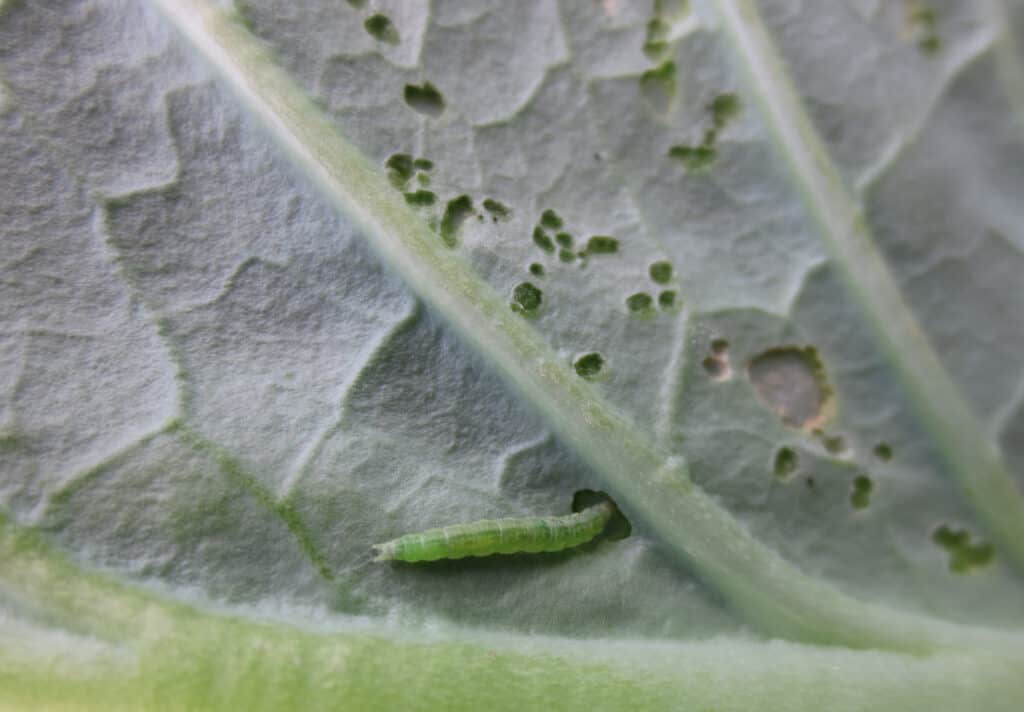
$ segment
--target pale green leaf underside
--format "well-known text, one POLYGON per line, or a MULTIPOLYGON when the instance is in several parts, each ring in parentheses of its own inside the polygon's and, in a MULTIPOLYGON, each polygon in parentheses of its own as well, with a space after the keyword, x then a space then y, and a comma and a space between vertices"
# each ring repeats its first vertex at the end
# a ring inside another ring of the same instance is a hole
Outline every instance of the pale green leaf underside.
MULTIPOLYGON (((923 58, 891 10, 868 3, 826 3, 796 18, 774 3, 697 3, 692 13, 664 9, 677 84, 668 94, 641 77, 653 62, 641 52, 651 8, 542 3, 495 8, 433 4, 429 14, 386 5, 402 41, 377 44, 365 32, 360 8, 244 2, 245 24, 203 3, 164 1, 159 14, 125 3, 70 4, 67 13, 8 7, 3 131, 12 196, 4 348, 10 407, 4 413, 2 503, 23 524, 40 524, 87 560, 231 603, 286 608, 300 624, 357 613, 396 617, 412 630, 445 619, 492 632, 450 628, 430 654, 420 638, 309 637, 293 629, 202 617, 116 589, 163 620, 155 633, 128 628, 116 635, 147 660, 131 684, 152 695, 181 640, 196 653, 197 696, 210 676, 237 680, 225 693, 263 699, 266 686, 336 695, 318 682, 351 650, 363 675, 390 688, 385 656, 433 657, 454 698, 483 703, 505 670, 534 671, 517 638, 490 641, 494 631, 666 640, 659 644, 607 643, 609 657, 595 661, 563 640, 565 672, 605 702, 634 694, 656 707, 687 690, 694 704, 748 710, 756 699, 812 709, 827 686, 831 710, 900 696, 918 707, 939 699, 1020 699, 1009 671, 1021 653, 1020 626, 1021 497, 1004 462, 1016 467, 1024 416, 1018 299, 1021 238, 1013 199, 1019 145, 1012 42, 999 32, 998 7, 939 10, 943 52, 923 58), (471 519, 564 511, 575 488, 600 486, 612 493, 636 526, 633 537, 542 560, 516 559, 411 571, 372 564, 368 545, 406 532, 471 519), (784 424, 758 399, 745 366, 772 345, 816 345, 837 394, 842 453, 784 424), (744 621, 759 632, 810 642, 933 653, 919 664, 894 653, 849 653, 849 677, 819 684, 799 669, 821 652, 735 638, 744 621), (590 234, 615 234, 621 250, 576 264, 542 254, 529 236, 544 209, 556 208, 580 249, 590 234), (666 150, 703 134, 710 99, 726 91, 741 97, 742 110, 722 131, 711 169, 690 174, 666 150), (222 670, 212 658, 224 627, 245 646, 298 645, 309 667, 266 659, 284 678, 222 670), (410 207, 383 175, 383 160, 397 151, 432 159, 427 185, 442 198, 436 213, 410 207), (995 560, 965 575, 949 572, 950 556, 930 539, 937 525, 956 525, 999 543, 995 560), (887 51, 912 90, 896 98, 858 90, 887 51), (428 116, 401 102, 401 86, 427 80, 444 90, 445 111, 428 116), (446 199, 471 194, 477 212, 444 244, 435 231, 446 199), (544 287, 543 310, 530 319, 508 308, 514 285, 528 278, 544 287), (626 296, 672 287, 681 302, 634 315, 626 296), (726 379, 713 379, 702 361, 720 338, 728 338, 726 379), (697 682, 732 656, 744 662, 729 673, 749 686, 697 682), (794 477, 775 478, 772 462, 783 445, 799 457, 794 477), (502 81, 467 80, 461 66, 512 67, 502 81), (572 363, 597 350, 605 367, 593 381, 579 377, 572 363), (363 238, 430 309, 426 311, 363 250, 363 238), (63 55, 79 58, 63 83, 38 80, 63 55), (867 474, 874 484, 867 508, 853 507, 852 482, 867 474), (510 658, 492 667, 465 664, 491 646, 510 658), (776 653, 786 661, 776 679, 757 666, 776 653), (865 692, 850 671, 890 677, 865 692), (838 67, 848 68, 843 100, 830 96, 838 67), (666 283, 647 274, 657 260, 673 264, 666 283), (882 440, 896 450, 890 463, 870 454, 882 440), (970 120, 982 105, 991 117, 982 132, 970 120), (948 285, 963 285, 955 305, 940 299, 948 285), (485 196, 510 208, 491 219, 485 196), (527 277, 531 261, 545 263, 544 277, 527 277), (458 343, 432 320, 437 314, 456 331, 458 343), (169 19, 187 41, 166 39, 169 19), (95 42, 114 27, 118 42, 95 42), (957 164, 963 179, 936 168, 957 164)), ((45 601, 43 580, 5 584, 5 627, 40 641, 38 663, 3 663, 19 683, 7 704, 31 700, 59 632, 115 625, 96 610, 75 621, 73 596, 45 601)), ((50 691, 63 704, 87 690, 104 705, 120 655, 80 641, 71 646, 98 666, 50 691)), ((30 565, 75 593, 103 585, 40 553, 30 565)), ((4 561, 28 567, 9 527, 4 561)))
POLYGON ((336 709, 338 704, 365 709, 650 709, 747 711, 769 709, 810 710, 919 709, 923 708, 1013 710, 1024 691, 1019 674, 1020 656, 948 651, 921 657, 886 652, 817 648, 778 641, 763 643, 744 637, 722 637, 698 643, 604 641, 598 644, 536 636, 490 635, 455 628, 420 637, 396 630, 343 625, 330 632, 315 632, 274 622, 207 613, 76 570, 32 537, 0 520, 0 555, 5 564, 0 630, 5 644, 0 653, 0 704, 3 708, 108 709, 336 709))

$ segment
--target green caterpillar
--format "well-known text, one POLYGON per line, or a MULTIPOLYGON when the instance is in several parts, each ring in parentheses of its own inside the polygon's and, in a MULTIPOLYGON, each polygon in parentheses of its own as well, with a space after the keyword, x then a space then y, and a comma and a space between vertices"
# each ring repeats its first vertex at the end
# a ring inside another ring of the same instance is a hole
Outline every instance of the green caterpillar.
POLYGON ((376 561, 396 560, 406 562, 434 561, 440 559, 458 559, 474 556, 478 557, 500 554, 554 552, 583 544, 601 533, 618 510, 613 502, 605 500, 570 515, 535 518, 509 518, 460 524, 410 534, 373 546, 376 561))

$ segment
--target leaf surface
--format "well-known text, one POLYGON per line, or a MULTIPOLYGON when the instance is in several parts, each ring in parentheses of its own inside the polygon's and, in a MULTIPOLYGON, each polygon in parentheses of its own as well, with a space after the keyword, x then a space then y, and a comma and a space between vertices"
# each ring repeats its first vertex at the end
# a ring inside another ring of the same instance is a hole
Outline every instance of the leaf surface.
MULTIPOLYGON (((32 526, 79 561, 219 613, 166 612, 169 602, 145 602, 166 619, 157 633, 130 628, 117 634, 141 650, 204 624, 316 647, 316 664, 281 663, 319 693, 328 647, 349 644, 355 623, 396 642, 357 648, 366 667, 341 677, 388 688, 385 656, 417 656, 440 629, 443 666, 479 645, 511 656, 476 676, 452 677, 446 699, 481 705, 500 681, 533 669, 521 635, 540 634, 585 689, 596 675, 624 696, 642 688, 654 707, 694 684, 664 662, 687 654, 718 676, 730 655, 743 662, 707 692, 727 709, 750 709, 766 690, 762 662, 783 655, 779 704, 815 709, 814 678, 796 671, 827 644, 849 646, 853 669, 900 670, 865 694, 877 702, 897 687, 922 706, 921 675, 947 679, 943 664, 967 666, 966 695, 1020 700, 1010 669, 1021 656, 1021 347, 1020 123, 1013 78, 1021 62, 996 4, 934 6, 935 23, 880 3, 821 3, 795 14, 786 3, 617 4, 374 5, 392 21, 400 41, 380 41, 363 25, 371 10, 348 4, 243 2, 230 15, 197 1, 71 3, 59 10, 11 4, 0 17, 5 218, 2 498, 11 531, 32 526), (368 546, 406 532, 473 519, 565 513, 581 488, 606 489, 633 523, 633 536, 550 556, 495 557, 416 567, 371 563, 368 546), (614 662, 592 663, 579 640, 600 640, 614 662), (542 298, 524 311, 522 283, 534 284, 542 298), (921 669, 899 650, 932 655, 921 669), (406 200, 416 190, 432 192, 434 204, 406 200), (308 626, 341 631, 307 638, 308 626)), ((109 611, 73 614, 90 577, 49 552, 31 560, 71 592, 50 600, 41 581, 3 574, 5 622, 40 639, 40 659, 11 673, 31 695, 57 644, 47 637, 112 626, 109 611)), ((214 631, 197 641, 196 676, 232 675, 208 657, 225 644, 214 631)), ((138 683, 155 690, 166 654, 157 652, 138 683)), ((108 652, 66 641, 79 654, 110 662, 108 652)), ((4 550, 11 572, 26 556, 14 545, 4 550)), ((97 705, 111 682, 96 668, 97 705)), ((246 676, 230 694, 268 684, 246 676)))

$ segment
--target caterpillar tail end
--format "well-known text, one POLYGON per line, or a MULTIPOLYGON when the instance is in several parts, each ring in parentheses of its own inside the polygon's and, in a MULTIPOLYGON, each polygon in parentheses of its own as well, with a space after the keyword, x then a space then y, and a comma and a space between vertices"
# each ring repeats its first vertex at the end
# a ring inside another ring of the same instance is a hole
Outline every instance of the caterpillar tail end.
POLYGON ((373 562, 380 562, 394 560, 396 557, 396 552, 394 542, 386 542, 371 546, 371 554, 374 554, 373 562))

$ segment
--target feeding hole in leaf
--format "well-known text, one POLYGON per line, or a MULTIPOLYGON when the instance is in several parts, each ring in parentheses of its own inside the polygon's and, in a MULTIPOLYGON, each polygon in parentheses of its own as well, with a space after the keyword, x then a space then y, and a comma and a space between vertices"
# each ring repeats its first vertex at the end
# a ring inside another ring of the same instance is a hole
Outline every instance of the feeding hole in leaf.
POLYGON ((576 359, 573 364, 576 373, 583 378, 590 379, 596 376, 603 370, 604 364, 604 359, 598 352, 591 352, 576 359))
POLYGON ((411 156, 407 154, 398 153, 391 156, 386 160, 385 165, 388 171, 388 176, 389 180, 393 186, 401 190, 407 184, 413 173, 414 162, 411 156))
POLYGON ((672 265, 666 261, 658 261, 651 264, 649 268, 649 274, 652 280, 659 284, 667 284, 672 278, 673 272, 672 265))
POLYGON ((643 47, 644 54, 653 61, 660 59, 669 51, 672 24, 681 20, 689 13, 689 0, 655 0, 652 18, 648 22, 643 47))
POLYGON ((649 59, 654 60, 660 59, 668 49, 667 39, 670 31, 670 25, 658 17, 654 17, 648 23, 643 50, 645 54, 649 59))
POLYGON ((400 41, 399 34, 389 18, 385 15, 379 13, 371 16, 365 20, 364 27, 367 32, 376 39, 387 44, 397 45, 400 41))
POLYGON ((526 316, 531 316, 535 314, 542 304, 542 291, 533 284, 529 282, 523 282, 514 287, 511 306, 513 310, 526 316))
POLYGON ((689 172, 700 172, 706 170, 709 166, 713 164, 717 157, 717 151, 713 146, 705 145, 692 146, 688 145, 677 145, 670 148, 668 156, 681 160, 689 172))
POLYGON ((629 311, 633 313, 644 313, 652 310, 653 303, 653 299, 648 293, 642 292, 630 295, 626 300, 626 305, 629 311))
POLYGON ((840 435, 826 435, 820 431, 815 432, 821 437, 821 442, 827 452, 834 456, 840 457, 849 453, 845 439, 840 435))
POLYGON ((732 370, 728 352, 729 342, 723 338, 715 338, 710 342, 711 354, 701 362, 706 372, 716 381, 725 381, 732 377, 732 370))
POLYGON ((754 357, 747 368, 748 376, 759 397, 787 426, 813 430, 821 428, 831 420, 834 414, 834 400, 833 393, 817 350, 810 346, 782 346, 769 349, 754 357))
POLYGON ((712 120, 715 130, 718 131, 725 127, 728 123, 740 113, 741 107, 741 101, 737 95, 730 93, 725 93, 715 97, 709 106, 708 109, 712 116, 712 120))
POLYGON ((799 459, 795 450, 787 446, 785 446, 778 449, 775 454, 773 467, 775 476, 780 479, 787 479, 799 468, 799 459))
POLYGON ((588 241, 584 252, 588 255, 597 254, 612 254, 617 252, 619 244, 617 239, 609 236, 591 236, 588 241))
POLYGON ((881 442, 876 444, 873 450, 875 457, 882 461, 886 462, 892 459, 894 452, 892 446, 885 442, 881 442))
POLYGON ((542 226, 552 230, 559 230, 564 224, 562 219, 553 209, 547 209, 543 211, 540 222, 542 226))
POLYGON ((570 232, 562 230, 565 221, 551 208, 543 211, 539 223, 534 229, 533 240, 541 249, 547 252, 555 252, 557 243, 559 260, 565 263, 571 263, 578 257, 582 259, 586 257, 585 250, 578 253, 573 251, 574 239, 570 232), (544 229, 559 230, 552 239, 544 229))
POLYGON ((509 216, 511 212, 508 207, 500 202, 490 198, 486 198, 483 202, 483 206, 485 210, 491 213, 494 223, 501 219, 505 219, 509 216))
POLYGON ((933 531, 932 540, 950 554, 949 567, 951 571, 958 573, 965 573, 972 569, 989 564, 994 557, 995 552, 993 546, 988 542, 981 540, 972 541, 971 535, 965 529, 942 524, 933 531))
POLYGON ((643 46, 643 51, 646 57, 652 61, 656 61, 664 57, 669 50, 669 43, 665 41, 656 41, 658 40, 645 42, 643 46))
POLYGON ((542 227, 538 226, 534 230, 532 236, 533 242, 541 249, 546 252, 554 252, 555 248, 554 243, 548 234, 544 231, 542 227))
POLYGON ((660 114, 668 111, 676 94, 676 65, 670 60, 666 60, 656 68, 645 71, 642 75, 640 81, 642 95, 650 107, 660 114))
POLYGON ((406 84, 404 88, 404 99, 409 107, 421 113, 434 117, 440 116, 444 109, 444 100, 441 92, 428 81, 421 86, 406 84))
POLYGON ((738 95, 726 93, 715 97, 709 105, 707 109, 711 116, 713 126, 705 131, 702 141, 699 145, 692 145, 682 144, 671 147, 668 155, 683 162, 689 172, 700 172, 705 170, 713 164, 717 157, 716 143, 719 134, 732 119, 739 114, 742 105, 738 95))
POLYGON ((858 510, 867 508, 870 503, 871 494, 874 486, 871 478, 865 475, 859 475, 853 481, 851 487, 850 501, 852 506, 858 510))
POLYGON ((468 195, 461 195, 447 203, 440 227, 440 235, 444 243, 451 248, 457 244, 457 234, 460 227, 467 217, 473 212, 472 201, 468 195))
POLYGON ((436 196, 432 191, 422 189, 412 192, 408 192, 404 193, 404 197, 407 203, 414 206, 426 206, 433 205, 436 201, 436 196))

